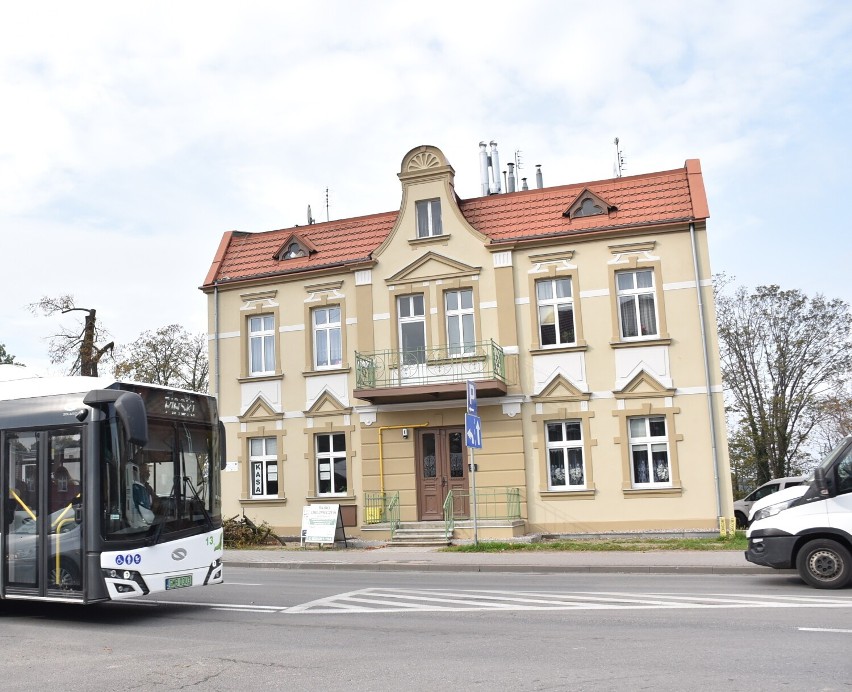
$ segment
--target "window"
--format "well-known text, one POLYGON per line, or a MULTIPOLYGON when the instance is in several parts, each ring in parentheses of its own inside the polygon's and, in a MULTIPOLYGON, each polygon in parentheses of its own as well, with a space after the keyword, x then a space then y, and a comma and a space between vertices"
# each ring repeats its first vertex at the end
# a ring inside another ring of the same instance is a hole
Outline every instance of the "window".
POLYGON ((536 282, 540 337, 540 346, 574 345, 576 341, 571 278, 558 278, 536 282))
POLYGON ((317 490, 317 495, 335 495, 346 494, 348 487, 346 461, 346 433, 316 434, 317 490))
POLYGON ((654 272, 651 268, 646 270, 622 271, 616 273, 618 304, 618 309, 621 337, 625 339, 646 337, 658 335, 655 297, 654 272))
POLYGON ((277 441, 275 437, 268 437, 264 438, 249 438, 249 460, 251 497, 261 497, 278 496, 279 490, 277 458, 277 441))
POLYGON ((325 307, 313 310, 314 346, 314 368, 340 366, 342 362, 341 333, 341 311, 339 306, 325 307))
POLYGON ((468 289, 447 291, 445 297, 448 345, 448 352, 449 356, 468 355, 473 354, 475 350, 473 299, 473 289, 468 289))
POLYGON ((423 293, 398 297, 399 336, 401 349, 401 357, 403 365, 412 365, 426 363, 425 303, 423 293))
POLYGON ((274 346, 275 342, 274 319, 273 315, 262 315, 249 318, 249 371, 251 375, 275 373, 275 359, 274 346))
POLYGON ((442 235, 441 207, 439 198, 438 199, 416 201, 417 238, 425 238, 442 235))
POLYGON ((546 424, 547 440, 547 455, 548 489, 553 490, 585 489, 586 485, 586 476, 584 463, 581 420, 570 420, 561 422, 550 422, 546 424))
POLYGON ((666 419, 662 416, 638 417, 628 419, 629 429, 632 478, 634 486, 671 485, 671 473, 667 440, 666 419))

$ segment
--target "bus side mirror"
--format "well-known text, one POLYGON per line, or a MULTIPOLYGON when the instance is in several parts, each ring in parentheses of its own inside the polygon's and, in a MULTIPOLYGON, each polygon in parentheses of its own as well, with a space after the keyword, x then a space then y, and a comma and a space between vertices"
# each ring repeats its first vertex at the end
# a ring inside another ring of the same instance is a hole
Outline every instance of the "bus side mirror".
POLYGON ((820 496, 827 497, 830 493, 825 477, 824 469, 819 467, 814 470, 814 484, 820 496))
POLYGON ((148 430, 147 417, 144 402, 138 393, 126 391, 105 389, 107 390, 92 390, 84 397, 84 403, 92 407, 106 403, 114 403, 117 415, 122 424, 126 437, 132 443, 144 447, 148 441, 148 430))
POLYGON ((220 470, 224 470, 226 467, 226 450, 225 427, 221 419, 218 423, 219 446, 220 462, 220 470))

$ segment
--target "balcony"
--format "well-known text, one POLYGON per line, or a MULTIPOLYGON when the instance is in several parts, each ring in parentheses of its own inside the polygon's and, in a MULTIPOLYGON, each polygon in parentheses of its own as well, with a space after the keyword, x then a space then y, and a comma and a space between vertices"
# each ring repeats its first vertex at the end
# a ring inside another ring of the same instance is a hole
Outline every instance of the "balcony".
POLYGON ((505 395, 507 391, 506 366, 503 349, 492 340, 475 343, 400 351, 387 350, 368 353, 356 353, 355 384, 354 396, 376 404, 454 400, 466 398, 466 380, 476 380, 478 397, 493 397, 505 395))

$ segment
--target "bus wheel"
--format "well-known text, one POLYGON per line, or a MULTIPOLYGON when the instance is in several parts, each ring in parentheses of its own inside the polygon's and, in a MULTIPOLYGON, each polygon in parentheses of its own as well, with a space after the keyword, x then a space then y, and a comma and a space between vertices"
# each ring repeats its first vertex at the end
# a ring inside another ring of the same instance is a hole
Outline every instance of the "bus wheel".
POLYGON ((56 567, 52 566, 48 574, 48 588, 68 590, 80 590, 80 581, 76 567, 62 560, 59 567, 58 580, 57 575, 56 567))
POLYGON ((805 544, 800 550, 797 556, 796 563, 798 572, 802 579, 813 587, 827 589, 836 589, 844 587, 852 581, 852 555, 844 546, 835 541, 827 539, 818 539, 805 544))

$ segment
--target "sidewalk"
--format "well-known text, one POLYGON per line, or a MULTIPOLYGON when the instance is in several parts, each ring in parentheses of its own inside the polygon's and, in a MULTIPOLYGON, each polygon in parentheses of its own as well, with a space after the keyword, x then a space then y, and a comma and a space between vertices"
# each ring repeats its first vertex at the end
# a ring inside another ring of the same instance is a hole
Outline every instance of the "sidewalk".
POLYGON ((320 548, 312 544, 309 548, 275 548, 252 550, 224 550, 224 565, 232 566, 268 568, 406 571, 518 572, 617 573, 778 574, 778 570, 757 566, 747 562, 741 551, 671 551, 625 552, 517 551, 502 553, 476 553, 442 552, 437 548, 386 547, 364 548, 320 548))

